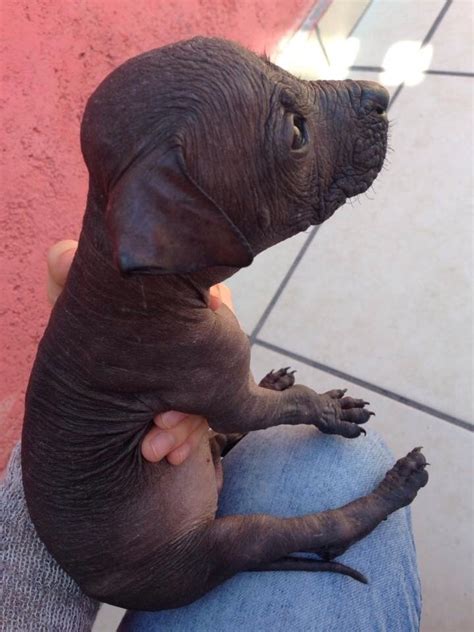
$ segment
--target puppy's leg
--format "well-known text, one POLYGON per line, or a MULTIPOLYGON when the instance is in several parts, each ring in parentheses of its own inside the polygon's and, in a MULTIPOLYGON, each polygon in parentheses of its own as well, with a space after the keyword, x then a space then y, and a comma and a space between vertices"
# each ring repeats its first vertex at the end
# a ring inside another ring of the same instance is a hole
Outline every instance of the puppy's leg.
MULTIPOLYGON (((239 390, 231 394, 228 399, 214 400, 205 414, 214 430, 225 434, 237 432, 245 433, 254 430, 263 429, 282 424, 295 425, 299 424, 314 425, 323 433, 341 435, 347 438, 354 438, 366 433, 360 425, 366 423, 374 413, 365 408, 367 402, 345 396, 345 390, 333 390, 323 394, 319 394, 309 388, 302 385, 287 386, 283 391, 257 386, 249 377, 239 390)), ((265 381, 270 380, 267 375, 265 381)))
POLYGON ((115 577, 113 582, 106 581, 112 592, 108 594, 92 594, 91 596, 132 609, 153 610, 179 607, 191 603, 219 584, 241 571, 309 570, 313 571, 328 570, 346 573, 364 582, 363 576, 341 565, 323 565, 315 560, 288 557, 294 552, 313 551, 326 560, 330 560, 370 533, 378 524, 392 513, 412 502, 420 488, 427 484, 426 460, 418 448, 397 462, 371 494, 357 499, 341 508, 295 518, 282 518, 266 515, 226 516, 198 526, 173 542, 173 556, 163 551, 156 557, 148 553, 141 567, 140 578, 130 587, 130 572, 124 572, 127 589, 121 592, 121 577, 115 577))
MULTIPOLYGON (((395 511, 411 503, 420 489, 427 484, 426 460, 419 447, 397 462, 371 494, 357 499, 340 508, 298 518, 282 519, 270 516, 229 516, 215 521, 210 527, 216 547, 216 555, 226 562, 225 567, 234 573, 245 570, 320 570, 317 560, 289 558, 288 553, 307 551, 315 552, 325 560, 330 560, 342 554, 352 545, 367 535, 383 520, 395 511)), ((214 571, 218 578, 223 569, 214 571)))
MULTIPOLYGON (((289 366, 276 371, 273 370, 264 377, 259 383, 259 387, 265 388, 270 390, 281 391, 293 386, 294 382, 294 375, 295 371, 289 371, 289 366)), ((215 463, 217 457, 223 457, 245 437, 247 433, 232 433, 228 434, 218 433, 214 433, 211 442, 211 448, 215 463)))
POLYGON ((188 356, 196 359, 195 363, 187 368, 188 373, 183 373, 180 381, 167 392, 161 388, 155 402, 149 397, 150 408, 155 409, 166 400, 172 409, 198 412, 206 417, 213 430, 219 433, 244 433, 283 424, 295 425, 299 424, 316 425, 323 433, 338 434, 350 438, 356 437, 365 432, 359 425, 368 421, 372 413, 365 409, 366 401, 345 397, 345 390, 334 390, 321 394, 301 385, 293 385, 293 375, 285 369, 264 377, 261 386, 255 383, 250 370, 250 343, 230 311, 221 309, 216 315, 205 309, 202 324, 201 348, 193 347, 188 356), (192 390, 175 387, 183 382, 193 384, 192 390), (208 365, 204 364, 206 358, 210 358, 208 365))

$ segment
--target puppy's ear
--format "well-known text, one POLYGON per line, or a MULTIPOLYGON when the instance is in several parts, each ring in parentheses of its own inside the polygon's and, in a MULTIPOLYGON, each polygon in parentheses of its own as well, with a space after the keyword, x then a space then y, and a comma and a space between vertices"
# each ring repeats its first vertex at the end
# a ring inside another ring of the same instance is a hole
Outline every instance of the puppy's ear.
POLYGON ((131 165, 122 175, 110 192, 106 213, 106 219, 112 242, 115 261, 122 273, 187 273, 213 266, 243 267, 250 265, 253 259, 251 248, 244 236, 228 217, 192 180, 186 171, 180 149, 173 149, 157 158, 153 153, 131 165))

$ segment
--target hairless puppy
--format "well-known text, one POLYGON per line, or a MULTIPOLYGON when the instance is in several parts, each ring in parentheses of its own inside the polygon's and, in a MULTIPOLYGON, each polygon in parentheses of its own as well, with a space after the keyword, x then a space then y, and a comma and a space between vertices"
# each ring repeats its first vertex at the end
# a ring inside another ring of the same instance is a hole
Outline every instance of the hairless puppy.
POLYGON ((348 397, 340 389, 321 394, 295 382, 286 368, 270 374, 257 386, 250 372, 250 344, 229 309, 210 310, 208 288, 249 264, 257 253, 330 217, 347 198, 367 190, 382 166, 386 148, 388 94, 375 82, 302 81, 235 44, 223 40, 198 38, 145 53, 123 64, 105 79, 88 101, 81 128, 82 150, 90 175, 88 199, 79 245, 65 289, 55 306, 37 354, 28 389, 22 447, 24 487, 32 521, 51 554, 91 597, 127 608, 159 610, 189 604, 236 573, 249 570, 335 570, 365 581, 359 573, 332 560, 373 530, 388 515, 411 502, 428 478, 425 459, 418 447, 396 463, 372 493, 335 510, 288 519, 267 515, 238 515, 216 519, 221 450, 228 450, 243 433, 282 424, 311 424, 323 432, 356 439, 371 415, 364 401, 348 397), (181 466, 145 462, 139 447, 155 413, 172 409, 205 416, 214 431, 181 466), (298 552, 318 553, 322 560, 290 556, 298 552))

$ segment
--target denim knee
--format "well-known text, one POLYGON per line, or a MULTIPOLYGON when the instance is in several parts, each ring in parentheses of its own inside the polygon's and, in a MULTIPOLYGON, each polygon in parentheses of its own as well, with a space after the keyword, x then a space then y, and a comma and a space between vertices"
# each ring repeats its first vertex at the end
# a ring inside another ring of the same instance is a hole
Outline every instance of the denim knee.
POLYGON ((281 426, 248 434, 224 459, 224 485, 219 504, 219 514, 262 512, 288 516, 338 507, 372 491, 393 464, 395 460, 379 435, 369 428, 366 436, 353 439, 324 435, 311 426, 281 426))

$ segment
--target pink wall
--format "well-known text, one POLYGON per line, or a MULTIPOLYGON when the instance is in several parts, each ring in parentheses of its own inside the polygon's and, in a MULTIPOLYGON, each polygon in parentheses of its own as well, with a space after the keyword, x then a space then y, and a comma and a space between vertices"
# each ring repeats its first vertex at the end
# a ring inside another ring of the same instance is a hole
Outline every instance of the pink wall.
POLYGON ((315 0, 117 0, 83 0, 76 2, 45 0, 3 0, 1 27, 4 55, 2 65, 3 144, 1 157, 2 183, 0 290, 1 294, 0 351, 2 360, 0 386, 0 469, 5 463, 12 446, 20 434, 24 392, 37 344, 48 317, 45 284, 45 258, 47 249, 55 240, 77 237, 84 205, 87 181, 78 141, 80 119, 86 98, 99 81, 112 69, 127 58, 145 50, 198 34, 223 36, 236 40, 257 51, 271 51, 281 36, 297 27, 315 0))

